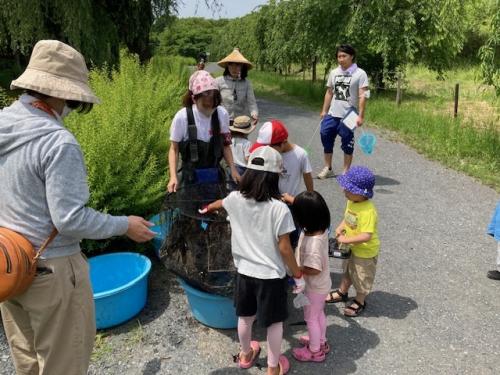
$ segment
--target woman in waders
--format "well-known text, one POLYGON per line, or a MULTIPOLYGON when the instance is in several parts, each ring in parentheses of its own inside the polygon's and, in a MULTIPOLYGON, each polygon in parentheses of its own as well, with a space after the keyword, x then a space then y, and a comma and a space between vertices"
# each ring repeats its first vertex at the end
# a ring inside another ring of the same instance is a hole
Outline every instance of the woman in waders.
POLYGON ((208 72, 201 70, 194 73, 189 80, 189 89, 183 100, 184 108, 178 111, 173 120, 170 130, 170 139, 171 143, 168 156, 170 177, 167 188, 169 193, 176 192, 179 187, 183 185, 194 184, 202 182, 212 183, 220 181, 224 178, 219 163, 223 157, 230 169, 232 178, 238 183, 240 177, 234 165, 231 150, 231 135, 229 127, 229 114, 221 105, 221 97, 215 80, 208 72), (178 167, 179 153, 182 160, 182 166, 179 178, 177 173, 178 167))

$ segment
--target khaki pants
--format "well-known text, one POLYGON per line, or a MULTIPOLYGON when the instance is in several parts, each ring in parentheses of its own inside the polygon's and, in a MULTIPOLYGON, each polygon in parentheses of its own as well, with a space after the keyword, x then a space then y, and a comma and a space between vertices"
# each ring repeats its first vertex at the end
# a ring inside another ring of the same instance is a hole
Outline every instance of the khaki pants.
POLYGON ((89 266, 80 253, 75 255, 39 261, 37 265, 51 269, 53 273, 36 276, 34 282, 25 293, 0 305, 5 332, 9 343, 17 375, 82 375, 87 373, 95 337, 95 316, 93 299, 89 276, 89 266))
POLYGON ((377 262, 378 257, 370 258, 360 258, 352 255, 348 262, 347 271, 347 275, 351 281, 357 293, 362 294, 366 296, 371 292, 373 285, 376 272, 376 268, 377 262))

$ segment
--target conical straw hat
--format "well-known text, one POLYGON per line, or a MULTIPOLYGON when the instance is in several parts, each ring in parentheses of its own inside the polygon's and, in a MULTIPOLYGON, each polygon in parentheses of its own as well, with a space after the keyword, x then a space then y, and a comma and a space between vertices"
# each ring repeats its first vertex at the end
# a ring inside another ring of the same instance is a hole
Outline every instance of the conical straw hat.
POLYGON ((251 69, 253 66, 241 53, 238 48, 235 48, 230 54, 223 59, 217 63, 220 67, 225 68, 226 68, 228 63, 238 63, 247 65, 248 69, 251 69))

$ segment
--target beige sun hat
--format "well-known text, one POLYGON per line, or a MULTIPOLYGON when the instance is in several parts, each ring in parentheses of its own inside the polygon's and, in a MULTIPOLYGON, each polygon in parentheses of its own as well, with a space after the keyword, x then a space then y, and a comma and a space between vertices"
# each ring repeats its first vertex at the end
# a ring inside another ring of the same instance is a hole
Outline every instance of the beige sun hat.
POLYGON ((254 66, 242 55, 239 49, 240 48, 235 48, 230 54, 223 59, 221 60, 217 63, 220 67, 225 68, 226 68, 228 63, 238 63, 247 65, 249 71, 254 66))
POLYGON ((41 40, 35 44, 32 52, 29 63, 25 71, 15 80, 11 82, 10 90, 19 89, 28 89, 53 97, 61 99, 78 101, 88 103, 98 103, 100 102, 91 89, 88 84, 88 80, 89 72, 85 63, 84 57, 76 50, 68 45, 56 40, 41 40))
POLYGON ((251 133, 255 128, 256 126, 255 124, 251 124, 252 119, 248 116, 239 116, 234 119, 233 124, 229 126, 230 130, 236 132, 247 134, 251 133))

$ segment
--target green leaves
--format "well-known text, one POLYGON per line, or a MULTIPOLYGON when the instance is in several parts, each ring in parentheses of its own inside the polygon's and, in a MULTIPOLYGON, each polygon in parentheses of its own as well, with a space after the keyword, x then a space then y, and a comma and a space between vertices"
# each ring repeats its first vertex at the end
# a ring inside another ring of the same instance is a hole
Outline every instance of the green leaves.
MULTIPOLYGON (((88 181, 91 192, 89 205, 95 209, 115 215, 139 215, 147 217, 157 211, 165 194, 168 177, 166 165, 170 122, 180 105, 180 98, 185 91, 188 74, 181 66, 184 61, 174 58, 156 58, 146 66, 140 65, 138 58, 122 54, 120 71, 114 70, 111 74, 105 69, 91 71, 91 85, 102 102, 86 115, 71 114, 66 121, 68 127, 76 136, 82 147, 88 172, 88 181)), ((95 242, 86 245, 88 249, 104 246, 108 243, 95 242)))

